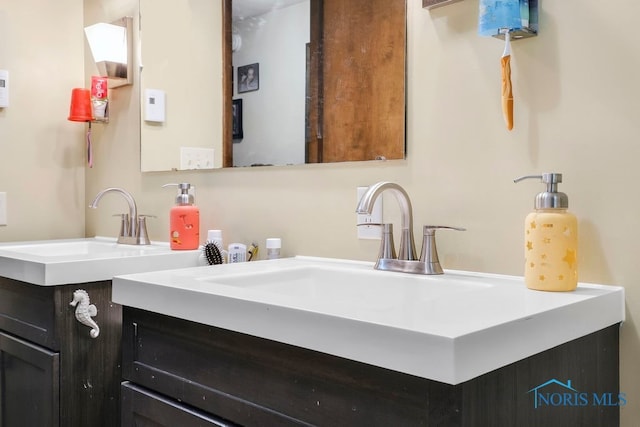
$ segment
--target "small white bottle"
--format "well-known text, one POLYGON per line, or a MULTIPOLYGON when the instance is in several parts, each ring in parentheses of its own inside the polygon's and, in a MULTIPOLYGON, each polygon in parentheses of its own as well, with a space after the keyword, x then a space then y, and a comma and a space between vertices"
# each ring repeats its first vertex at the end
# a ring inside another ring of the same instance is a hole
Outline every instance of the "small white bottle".
POLYGON ((222 230, 208 230, 207 237, 207 242, 210 242, 216 245, 222 254, 223 249, 223 245, 222 230))
POLYGON ((246 262, 247 252, 247 245, 240 243, 231 243, 228 248, 228 263, 235 263, 246 262))
POLYGON ((276 259, 280 258, 281 254, 281 238, 267 238, 266 241, 267 255, 267 259, 276 259))

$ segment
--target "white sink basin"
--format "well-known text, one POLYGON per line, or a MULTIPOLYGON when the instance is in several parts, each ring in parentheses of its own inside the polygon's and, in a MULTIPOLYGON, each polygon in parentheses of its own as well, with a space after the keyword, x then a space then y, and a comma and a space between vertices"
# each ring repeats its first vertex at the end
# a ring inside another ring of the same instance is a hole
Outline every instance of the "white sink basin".
POLYGON ((154 270, 194 267, 198 265, 199 251, 171 251, 167 243, 155 243, 143 246, 124 245, 116 243, 115 239, 96 237, 96 238, 17 242, 0 244, 0 276, 44 286, 110 280, 114 275, 144 272, 154 270))
POLYGON ((404 311, 407 306, 438 304, 469 296, 473 297, 473 293, 483 292, 492 285, 476 279, 472 280, 464 277, 444 276, 428 276, 405 274, 391 274, 374 270, 369 263, 347 265, 316 262, 297 262, 284 261, 279 264, 293 264, 279 266, 263 264, 247 265, 247 272, 218 275, 214 270, 208 276, 194 278, 199 282, 206 283, 206 287, 220 294, 283 306, 373 322, 385 321, 400 326, 402 320, 406 327, 408 319, 404 311))
POLYGON ((336 297, 356 303, 370 295, 374 295, 377 301, 382 294, 392 298, 407 293, 414 293, 415 297, 422 301, 426 301, 481 289, 492 285, 457 277, 446 277, 446 286, 441 286, 443 276, 400 275, 394 279, 393 287, 389 286, 390 275, 380 273, 367 267, 366 269, 343 268, 327 265, 298 265, 300 266, 284 267, 274 271, 261 271, 219 276, 202 277, 198 279, 206 282, 279 294, 317 299, 328 302, 335 302, 336 297))
POLYGON ((620 287, 581 283, 575 292, 553 293, 527 290, 521 277, 452 271, 438 277, 375 271, 372 263, 304 257, 286 259, 194 268, 120 276, 113 279, 113 301, 121 304, 290 344, 450 384, 458 384, 508 364, 620 322, 624 319, 624 289, 620 287))

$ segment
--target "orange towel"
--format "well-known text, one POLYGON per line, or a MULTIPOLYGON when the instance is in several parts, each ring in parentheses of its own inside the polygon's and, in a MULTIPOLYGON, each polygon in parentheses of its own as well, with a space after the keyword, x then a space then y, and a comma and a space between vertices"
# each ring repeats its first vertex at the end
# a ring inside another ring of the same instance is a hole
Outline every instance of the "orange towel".
POLYGON ((512 130, 513 126, 513 98, 511 78, 511 68, 510 63, 511 55, 506 55, 501 58, 502 82, 502 106, 504 119, 508 130, 512 130))

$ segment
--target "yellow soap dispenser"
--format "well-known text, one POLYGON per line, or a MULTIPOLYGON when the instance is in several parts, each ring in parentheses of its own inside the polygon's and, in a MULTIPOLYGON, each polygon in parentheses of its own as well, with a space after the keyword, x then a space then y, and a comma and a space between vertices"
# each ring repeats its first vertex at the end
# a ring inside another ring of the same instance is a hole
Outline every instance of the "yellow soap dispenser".
POLYGON ((546 191, 539 193, 535 199, 535 210, 528 215, 525 220, 525 267, 524 274, 526 286, 530 289, 548 291, 573 291, 577 286, 577 249, 578 233, 576 216, 567 211, 568 205, 568 198, 566 194, 558 191, 558 184, 562 182, 562 173, 544 173, 540 175, 525 176, 515 179, 514 182, 519 182, 525 179, 539 179, 546 184, 546 191))

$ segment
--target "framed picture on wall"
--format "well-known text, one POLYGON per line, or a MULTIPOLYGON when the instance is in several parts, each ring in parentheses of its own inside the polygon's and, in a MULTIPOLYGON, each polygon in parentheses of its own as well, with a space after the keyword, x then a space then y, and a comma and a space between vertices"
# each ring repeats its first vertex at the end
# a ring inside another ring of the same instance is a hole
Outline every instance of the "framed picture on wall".
POLYGON ((239 140, 243 138, 242 112, 242 99, 236 99, 232 101, 232 137, 234 141, 239 140))
POLYGON ((259 90, 259 63, 255 63, 237 67, 237 71, 238 93, 243 93, 248 92, 255 91, 259 90))

